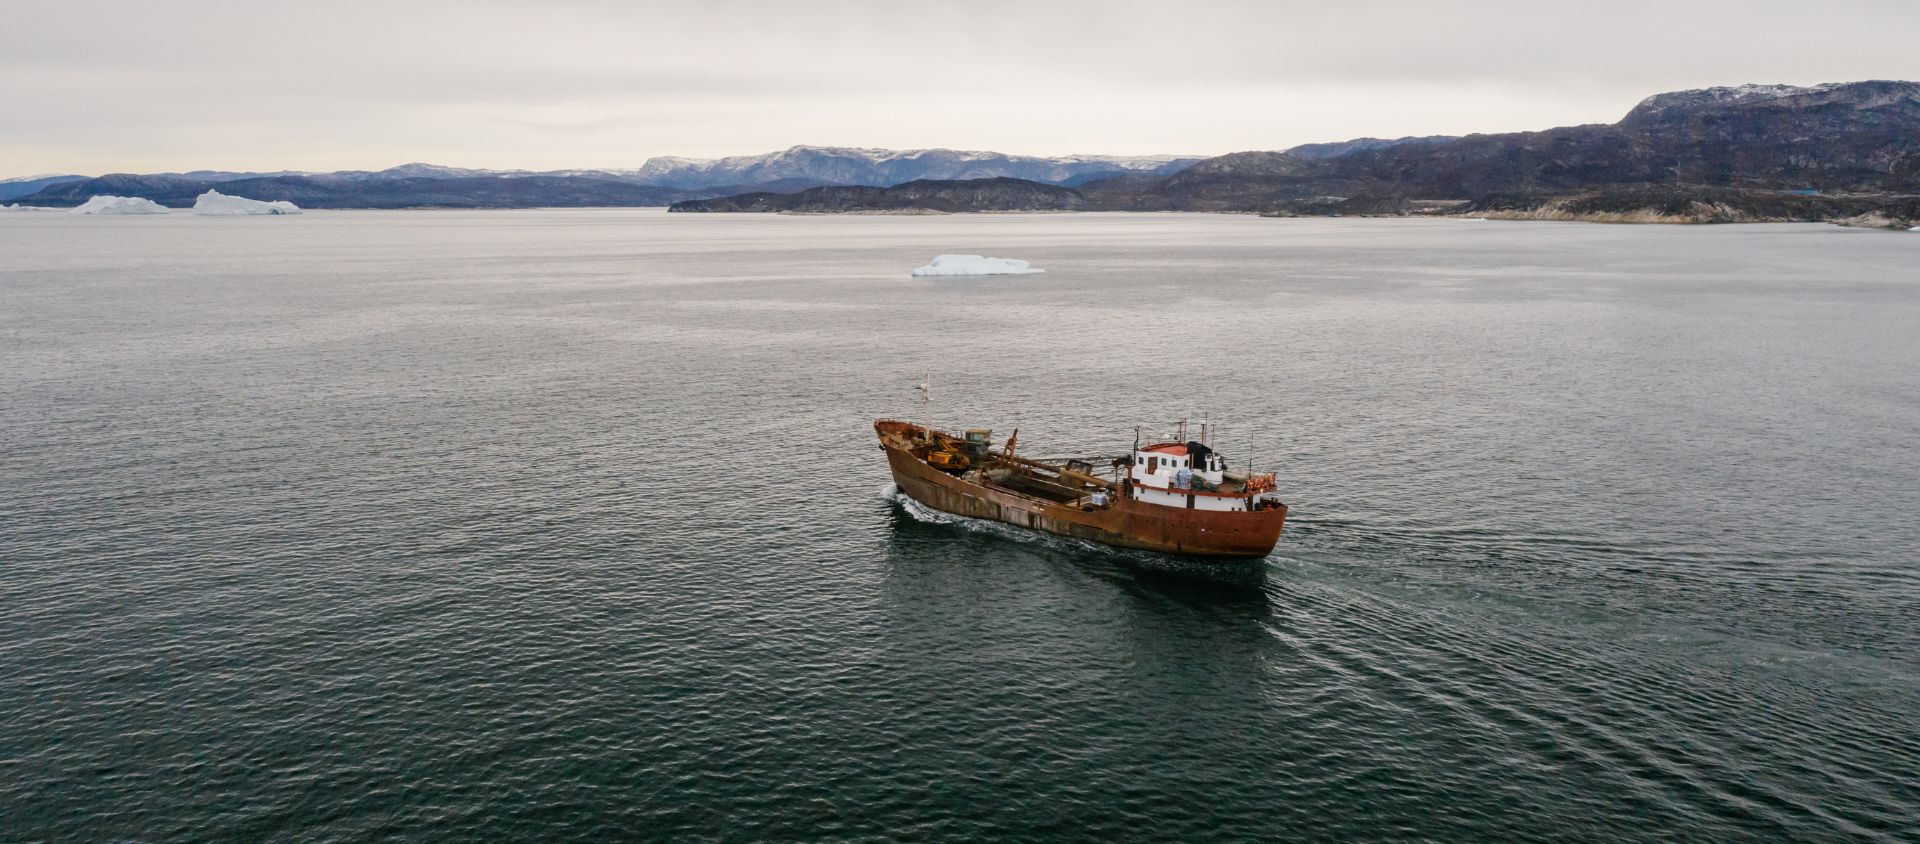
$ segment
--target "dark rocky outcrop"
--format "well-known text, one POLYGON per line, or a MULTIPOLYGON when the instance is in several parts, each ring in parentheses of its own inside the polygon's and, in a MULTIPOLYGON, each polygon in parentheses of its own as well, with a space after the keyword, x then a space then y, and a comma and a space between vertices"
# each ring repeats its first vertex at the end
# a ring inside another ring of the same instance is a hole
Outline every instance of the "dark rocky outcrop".
POLYGON ((668 210, 675 212, 898 213, 921 212, 1076 211, 1087 210, 1086 198, 1073 189, 1013 178, 965 180, 918 180, 891 187, 843 186, 820 187, 790 194, 759 192, 714 199, 692 200, 675 203, 668 210))
POLYGON ((1493 195, 1472 203, 1461 210, 1494 218, 1639 223, 1830 222, 1871 227, 1904 229, 1920 223, 1920 194, 1875 194, 1811 195, 1797 192, 1691 185, 1619 185, 1565 196, 1493 195))

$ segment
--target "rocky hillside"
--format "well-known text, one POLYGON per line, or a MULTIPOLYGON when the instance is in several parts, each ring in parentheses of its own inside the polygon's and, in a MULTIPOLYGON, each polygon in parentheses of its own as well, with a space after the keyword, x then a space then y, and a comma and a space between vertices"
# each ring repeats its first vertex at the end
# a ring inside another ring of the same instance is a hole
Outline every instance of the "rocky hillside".
POLYGON ((1038 211, 1086 211, 1086 198, 1073 189, 1005 177, 969 180, 918 180, 890 187, 842 186, 819 187, 791 194, 760 192, 715 199, 693 200, 674 203, 668 210, 675 212, 899 213, 926 212, 1038 211))
POLYGON ((1834 222, 1854 226, 1903 229, 1920 224, 1920 194, 1874 194, 1812 195, 1788 191, 1768 191, 1746 188, 1672 185, 1610 186, 1560 197, 1494 195, 1454 210, 1495 218, 1640 223, 1834 222))
POLYGON ((1900 194, 1920 192, 1920 83, 1876 81, 1811 87, 1749 86, 1661 94, 1646 100, 1617 123, 1351 149, 1339 155, 1316 158, 1273 152, 1237 153, 1203 161, 1171 177, 1144 183, 1136 178, 1091 182, 1081 187, 1093 207, 1130 210, 1270 211, 1304 201, 1359 197, 1476 201, 1494 195, 1537 197, 1541 202, 1612 186, 1643 185, 1697 186, 1765 191, 1812 190, 1824 194, 1900 194))
POLYGON ((1180 210, 1217 211, 1266 210, 1279 199, 1305 197, 1329 192, 1326 186, 1317 183, 1323 168, 1319 163, 1282 152, 1249 151, 1204 160, 1172 176, 1152 181, 1137 179, 1102 180, 1087 183, 1080 188, 1092 207, 1102 210, 1180 210))
POLYGON ((1434 144, 1459 140, 1456 136, 1412 136, 1393 139, 1361 138, 1338 142, 1304 144, 1289 148, 1285 152, 1299 158, 1314 160, 1338 157, 1361 151, 1380 149, 1407 144, 1434 144))
POLYGON ((19 197, 31 195, 51 185, 82 180, 87 177, 76 175, 50 175, 48 176, 38 176, 0 179, 0 201, 9 201, 19 197))

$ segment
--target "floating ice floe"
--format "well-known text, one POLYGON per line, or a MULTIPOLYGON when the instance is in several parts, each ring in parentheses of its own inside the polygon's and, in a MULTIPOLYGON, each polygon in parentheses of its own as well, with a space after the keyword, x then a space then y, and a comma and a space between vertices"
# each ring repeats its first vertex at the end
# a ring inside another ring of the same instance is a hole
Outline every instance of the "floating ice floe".
POLYGON ((146 198, 96 195, 81 205, 72 209, 70 213, 88 215, 123 215, 164 214, 169 213, 169 209, 146 198))
POLYGON ((1915 226, 1910 228, 1906 231, 1913 232, 1920 232, 1920 226, 1915 226))
POLYGON ((939 255, 928 265, 914 269, 910 274, 915 277, 934 276, 965 276, 1043 273, 1042 269, 1031 267, 1028 261, 971 255, 948 255, 939 255))
POLYGON ((193 214, 207 216, 259 215, 301 215, 302 210, 289 201, 266 202, 235 196, 226 195, 211 189, 197 197, 193 209, 193 214))
POLYGON ((37 206, 26 206, 18 204, 12 204, 10 205, 0 205, 0 212, 45 212, 58 211, 62 209, 37 206))

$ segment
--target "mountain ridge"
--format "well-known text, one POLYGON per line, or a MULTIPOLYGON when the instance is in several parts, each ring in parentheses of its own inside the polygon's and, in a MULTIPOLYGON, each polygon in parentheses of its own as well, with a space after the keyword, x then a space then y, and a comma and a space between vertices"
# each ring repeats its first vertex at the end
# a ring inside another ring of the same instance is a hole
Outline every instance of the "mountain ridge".
MULTIPOLYGON (((1624 222, 1832 220, 1900 228, 1913 223, 1920 191, 1920 83, 1887 79, 1810 86, 1746 85, 1667 92, 1645 98, 1618 121, 1509 133, 1374 139, 1297 146, 1285 151, 1250 150, 1204 159, 1165 176, 1137 171, 1075 184, 1087 210, 1239 212, 1271 215, 1484 213, 1526 219, 1588 219, 1624 222)), ((791 200, 729 197, 688 203, 677 210, 754 211, 790 209, 791 200)), ((807 211, 871 211, 873 196, 827 192, 808 197, 807 211)), ((1033 210, 1058 210, 1052 199, 1035 199, 1033 210)), ((1008 196, 996 193, 992 210, 1007 210, 1008 196)))
POLYGON ((888 187, 860 186, 824 186, 789 194, 760 192, 712 199, 687 200, 673 204, 668 210, 674 213, 732 212, 765 213, 929 213, 1016 211, 1085 211, 1088 205, 1081 193, 1064 187, 1008 177, 966 180, 918 180, 888 187))
MULTIPOLYGON (((1873 216, 1872 198, 1920 195, 1920 83, 1893 79, 1812 85, 1750 84, 1658 93, 1645 98, 1616 121, 1511 133, 1355 139, 1276 151, 1252 150, 1197 160, 1175 156, 1016 156, 984 151, 797 146, 761 155, 709 159, 657 156, 633 170, 483 171, 414 162, 379 171, 260 175, 214 171, 152 175, 116 174, 77 181, 62 176, 17 200, 26 205, 74 205, 96 192, 138 196, 172 205, 214 183, 316 207, 532 207, 546 205, 658 205, 724 199, 678 210, 887 210, 916 192, 943 210, 1018 210, 1176 210, 1257 213, 1432 213, 1445 208, 1487 208, 1505 214, 1603 214, 1632 219, 1640 202, 1649 217, 1720 219, 1808 214, 1873 216), (1845 202, 1781 200, 1785 193, 1853 196, 1845 202), (885 189, 917 182, 941 182, 938 192, 924 185, 891 194, 885 189), (773 198, 805 192, 799 200, 773 198)), ((1910 203, 1885 201, 1888 219, 1906 220, 1910 203)))
POLYGON ((84 180, 89 177, 77 175, 61 175, 47 174, 34 176, 0 179, 0 201, 5 201, 33 194, 47 187, 61 183, 84 180))
POLYGON ((673 156, 650 158, 632 177, 652 184, 696 190, 723 184, 750 184, 777 178, 809 178, 832 184, 888 186, 919 180, 952 180, 1007 177, 1056 185, 1089 173, 1114 171, 1168 173, 1197 161, 1199 157, 1074 155, 1053 157, 1015 155, 995 152, 937 148, 902 150, 797 145, 773 153, 712 159, 695 159, 673 156))
MULTIPOLYGON (((1202 158, 1197 156, 1127 156, 1079 155, 1048 157, 938 148, 901 150, 800 145, 768 153, 711 159, 664 156, 649 158, 640 168, 567 169, 542 171, 477 169, 411 162, 379 170, 305 171, 246 171, 200 170, 142 174, 116 173, 93 176, 50 176, 0 180, 0 198, 21 199, 30 205, 64 201, 76 191, 116 189, 151 190, 165 183, 159 180, 213 184, 270 179, 294 179, 334 183, 392 182, 407 179, 582 179, 625 184, 681 192, 680 198, 757 191, 794 191, 831 184, 889 186, 917 180, 1010 177, 1055 184, 1133 173, 1168 174, 1202 158), (90 181, 93 186, 33 195, 57 184, 90 181)), ((342 195, 381 193, 375 190, 340 187, 333 192, 342 195)), ((130 194, 164 203, 168 200, 156 195, 130 194)))
POLYGON ((1359 151, 1378 149, 1407 144, 1425 144, 1442 143, 1458 140, 1460 136, 1440 135, 1426 136, 1408 136, 1391 139, 1365 137, 1339 142, 1315 143, 1303 144, 1288 148, 1284 152, 1300 158, 1312 160, 1338 157, 1359 151))
MULTIPOLYGON (((1531 132, 1471 135, 1434 143, 1403 143, 1351 150, 1318 160, 1282 152, 1242 152, 1200 162, 1179 173, 1146 185, 1135 179, 1081 185, 1092 208, 1108 210, 1180 210, 1285 213, 1330 206, 1329 200, 1357 200, 1365 208, 1404 206, 1410 200, 1478 201, 1493 196, 1532 197, 1537 204, 1615 186, 1696 187, 1764 192, 1800 191, 1901 195, 1920 192, 1920 83, 1886 80, 1808 86, 1756 85, 1669 92, 1648 97, 1615 123, 1561 127, 1531 132)), ((1652 196, 1648 190, 1610 192, 1613 201, 1652 196)), ((1792 207, 1816 209, 1833 204, 1799 203, 1792 207)))

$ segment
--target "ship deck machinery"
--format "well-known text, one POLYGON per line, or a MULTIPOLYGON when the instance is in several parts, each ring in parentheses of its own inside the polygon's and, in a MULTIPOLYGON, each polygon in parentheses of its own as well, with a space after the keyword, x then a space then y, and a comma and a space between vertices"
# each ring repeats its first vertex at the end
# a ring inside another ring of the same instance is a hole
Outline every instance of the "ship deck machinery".
POLYGON ((987 429, 969 429, 963 438, 910 422, 882 419, 874 424, 897 485, 911 498, 936 509, 1116 546, 1207 557, 1262 557, 1270 553, 1283 529, 1287 507, 1273 495, 1273 475, 1230 472, 1219 454, 1200 441, 1154 443, 1138 446, 1125 457, 1046 460, 1015 455, 1016 432, 1004 449, 992 449, 987 429))

